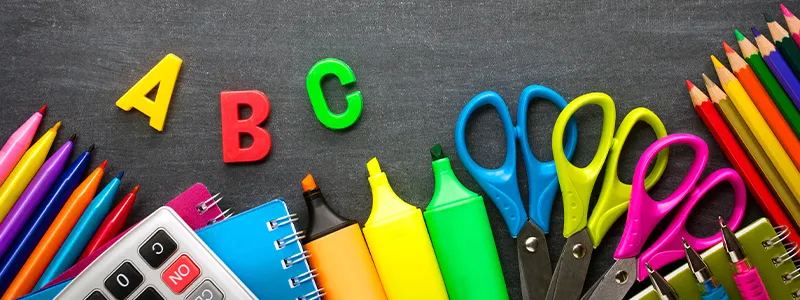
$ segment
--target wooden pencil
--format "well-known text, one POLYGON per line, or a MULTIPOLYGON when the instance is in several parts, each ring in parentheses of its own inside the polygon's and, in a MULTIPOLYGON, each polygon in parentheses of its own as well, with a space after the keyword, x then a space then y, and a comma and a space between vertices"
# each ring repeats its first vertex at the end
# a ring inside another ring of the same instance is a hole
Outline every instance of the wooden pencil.
POLYGON ((800 45, 800 20, 781 3, 780 6, 792 38, 799 47, 800 45))
MULTIPOLYGON (((794 130, 784 118, 771 98, 751 68, 738 53, 735 52, 727 43, 722 42, 732 71, 759 111, 782 144, 795 145, 800 152, 800 143, 794 130)), ((800 155, 798 155, 798 164, 800 164, 800 155)))
MULTIPOLYGON (((735 81, 735 77, 729 72, 720 71, 716 65, 722 86, 726 91, 728 96, 724 99, 719 99, 721 104, 728 103, 724 101, 730 100, 736 109, 741 115, 746 125, 751 131, 760 145, 774 165, 785 182, 789 187, 795 199, 800 199, 800 173, 795 165, 790 158, 786 151, 780 144, 777 138, 769 128, 762 116, 759 114, 755 106, 744 91, 740 84, 735 81)), ((713 95, 712 90, 720 88, 704 75, 704 79, 709 93, 713 95)), ((722 70, 727 71, 723 66, 722 70)))
POLYGON ((764 61, 777 79, 785 91, 792 100, 796 108, 800 109, 800 82, 791 69, 783 57, 776 49, 772 43, 756 29, 752 28, 755 38, 757 44, 764 61))
POLYGON ((771 17, 768 14, 764 14, 771 36, 776 48, 784 58, 796 76, 800 76, 800 49, 796 43, 792 39, 787 31, 771 17))
MULTIPOLYGON (((756 141, 753 135, 741 121, 741 117, 729 101, 725 101, 729 109, 739 117, 739 121, 728 123, 733 126, 738 123, 737 127, 728 127, 715 106, 704 93, 687 79, 687 85, 694 108, 735 169, 743 178, 745 183, 761 209, 774 224, 787 226, 794 235, 800 224, 800 205, 795 201, 783 180, 756 141), (761 173, 780 197, 780 202, 773 195, 740 144, 739 144, 730 128, 734 128, 737 132, 737 136, 747 150, 747 152, 759 166, 761 173)), ((728 97, 718 88, 714 91, 718 100, 728 97)), ((800 236, 792 240, 800 241, 800 236)))
MULTIPOLYGON (((793 101, 783 88, 766 63, 759 52, 758 48, 740 32, 738 30, 734 30, 735 35, 745 60, 755 74, 786 120, 792 128, 796 135, 800 136, 800 112, 793 101)), ((796 94, 798 103, 800 103, 800 94, 796 94)), ((762 39, 771 45, 763 36, 762 39)))

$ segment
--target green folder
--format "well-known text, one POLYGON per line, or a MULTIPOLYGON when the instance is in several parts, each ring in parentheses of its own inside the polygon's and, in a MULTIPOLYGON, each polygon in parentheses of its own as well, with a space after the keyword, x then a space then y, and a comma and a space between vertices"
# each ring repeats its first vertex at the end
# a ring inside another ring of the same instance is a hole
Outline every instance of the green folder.
MULTIPOLYGON (((770 247, 765 247, 764 243, 768 241, 779 241, 778 234, 767 219, 761 218, 745 228, 738 231, 736 235, 744 247, 748 258, 757 269, 763 281, 771 299, 794 299, 791 297, 800 291, 800 277, 785 283, 783 277, 797 270, 791 257, 779 265, 773 264, 773 259, 788 253, 782 242, 778 242, 770 247)), ((727 254, 720 243, 701 254, 719 283, 723 285, 731 300, 742 299, 734 282, 727 254)), ((699 290, 697 286, 695 277, 689 269, 686 263, 665 277, 678 293, 682 300, 691 299, 701 299, 699 290)), ((660 300, 651 286, 630 299, 660 300)), ((778 229, 782 236, 788 235, 788 231, 778 229)))

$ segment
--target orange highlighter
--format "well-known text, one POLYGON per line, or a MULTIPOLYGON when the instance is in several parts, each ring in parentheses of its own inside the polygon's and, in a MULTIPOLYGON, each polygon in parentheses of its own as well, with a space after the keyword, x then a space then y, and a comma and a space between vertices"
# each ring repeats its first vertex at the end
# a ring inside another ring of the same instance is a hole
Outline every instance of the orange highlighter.
POLYGON ((318 275, 315 279, 318 285, 324 289, 324 300, 387 300, 384 290, 363 236, 359 225, 356 221, 343 218, 329 207, 321 191, 317 186, 312 176, 308 174, 302 182, 303 192, 309 215, 309 220, 304 246, 309 253, 308 262, 317 271, 318 275))
POLYGON ((366 164, 370 175, 369 180, 373 196, 373 204, 370 216, 364 226, 363 231, 381 281, 388 298, 394 300, 412 300, 423 299, 430 300, 449 299, 434 252, 421 210, 405 202, 396 195, 389 183, 386 174, 382 172, 378 160, 374 158, 366 164))
POLYGON ((108 161, 104 161, 101 165, 94 170, 74 191, 35 248, 6 291, 1 299, 6 300, 16 299, 29 293, 34 287, 56 253, 88 205, 94 197, 104 173, 108 161))

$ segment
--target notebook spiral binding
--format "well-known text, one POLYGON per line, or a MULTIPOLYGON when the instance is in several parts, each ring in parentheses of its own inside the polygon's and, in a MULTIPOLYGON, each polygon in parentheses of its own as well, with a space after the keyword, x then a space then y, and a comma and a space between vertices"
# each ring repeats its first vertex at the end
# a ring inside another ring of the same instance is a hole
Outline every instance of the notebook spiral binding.
MULTIPOLYGON (((310 271, 299 274, 290 278, 288 282, 291 288, 295 288, 306 282, 312 281, 318 275, 316 269, 311 269, 310 271)), ((296 231, 296 232, 276 240, 274 244, 277 250, 283 249, 289 244, 297 242, 306 237, 304 231, 296 231)), ((298 220, 297 214, 289 214, 267 222, 268 230, 272 231, 283 226, 292 224, 298 220)), ((305 250, 280 260, 281 265, 284 269, 288 269, 293 265, 307 260, 310 256, 309 251, 305 250)), ((323 288, 317 288, 316 290, 296 298, 296 300, 316 300, 321 299, 325 294, 323 288)))
MULTIPOLYGON (((198 203, 195 207, 198 213, 202 215, 210 209, 218 205, 223 198, 220 193, 216 193, 210 198, 198 203)), ((222 221, 234 215, 234 213, 230 207, 216 216, 207 221, 207 225, 211 225, 218 222, 222 221)))
MULTIPOLYGON (((800 245, 793 242, 785 243, 790 234, 788 227, 781 225, 774 228, 776 232, 776 236, 762 242, 762 246, 767 249, 780 244, 787 249, 785 254, 772 258, 772 261, 775 266, 779 266, 784 263, 790 262, 797 266, 798 260, 796 259, 800 253, 800 245)), ((791 272, 783 274, 781 277, 785 284, 789 283, 800 277, 800 269, 796 269, 791 272)), ((794 290, 791 295, 793 299, 800 299, 800 290, 794 290)))

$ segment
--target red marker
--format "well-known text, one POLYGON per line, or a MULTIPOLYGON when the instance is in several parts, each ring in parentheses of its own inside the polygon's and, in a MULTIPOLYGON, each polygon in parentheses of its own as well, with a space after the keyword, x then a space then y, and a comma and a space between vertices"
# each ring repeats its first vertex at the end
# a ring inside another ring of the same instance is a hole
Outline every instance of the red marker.
POLYGON ((127 194, 113 210, 107 215, 86 247, 78 260, 79 261, 101 247, 121 232, 131 211, 139 188, 139 184, 133 188, 131 192, 127 194))

